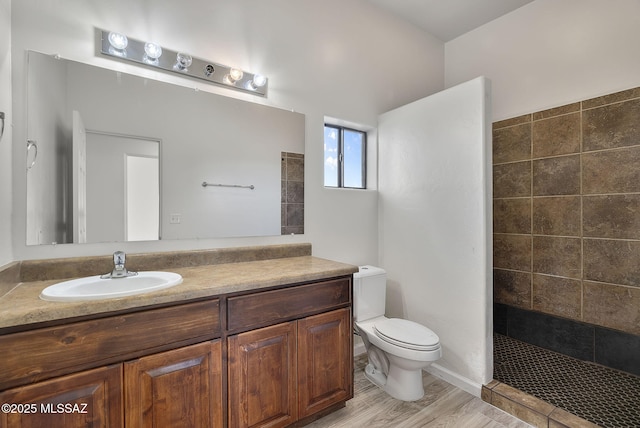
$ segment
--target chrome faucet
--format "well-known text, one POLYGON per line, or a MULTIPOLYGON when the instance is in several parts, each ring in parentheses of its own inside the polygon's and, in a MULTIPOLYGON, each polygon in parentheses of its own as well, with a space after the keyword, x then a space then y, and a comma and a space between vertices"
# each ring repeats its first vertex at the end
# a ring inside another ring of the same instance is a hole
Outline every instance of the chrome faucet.
POLYGON ((117 251, 113 254, 114 268, 110 273, 105 274, 100 277, 103 279, 114 279, 128 277, 137 275, 137 272, 129 271, 125 268, 126 254, 122 251, 117 251))

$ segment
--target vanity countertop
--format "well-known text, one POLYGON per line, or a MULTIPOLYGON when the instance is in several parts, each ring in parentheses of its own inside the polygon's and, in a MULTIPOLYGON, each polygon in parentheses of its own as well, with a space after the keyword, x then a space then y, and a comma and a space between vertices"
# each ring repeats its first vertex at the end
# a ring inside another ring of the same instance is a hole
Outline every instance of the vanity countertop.
POLYGON ((275 286, 323 279, 353 274, 359 270, 356 266, 307 255, 263 260, 158 269, 179 273, 183 278, 183 283, 170 288, 150 293, 113 299, 79 302, 54 302, 44 301, 39 298, 40 292, 45 288, 62 280, 39 280, 19 283, 8 292, 0 297, 0 335, 3 328, 9 331, 17 327, 72 318, 88 316, 117 311, 123 311, 150 306, 185 301, 230 293, 248 291, 275 286))

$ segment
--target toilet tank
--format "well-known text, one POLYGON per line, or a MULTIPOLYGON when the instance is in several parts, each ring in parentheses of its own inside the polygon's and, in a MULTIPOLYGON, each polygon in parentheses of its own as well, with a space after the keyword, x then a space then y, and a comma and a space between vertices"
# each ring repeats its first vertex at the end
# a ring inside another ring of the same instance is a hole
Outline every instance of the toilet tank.
POLYGON ((359 272, 354 273, 354 306, 355 322, 362 321, 385 315, 386 289, 386 271, 377 267, 367 265, 359 267, 359 272))

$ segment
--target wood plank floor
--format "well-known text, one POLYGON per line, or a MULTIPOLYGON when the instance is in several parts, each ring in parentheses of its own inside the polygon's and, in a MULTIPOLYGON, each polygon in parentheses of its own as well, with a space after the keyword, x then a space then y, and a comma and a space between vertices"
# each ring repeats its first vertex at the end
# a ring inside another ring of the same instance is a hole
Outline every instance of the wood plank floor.
POLYGON ((355 362, 355 396, 345 407, 307 426, 314 428, 342 427, 347 428, 359 427, 376 428, 441 427, 470 428, 482 427, 491 428, 507 427, 514 428, 522 428, 531 426, 516 418, 484 402, 479 398, 427 373, 422 374, 425 387, 425 395, 421 400, 413 402, 404 402, 392 398, 364 377, 364 367, 366 363, 366 355, 360 355, 355 362))

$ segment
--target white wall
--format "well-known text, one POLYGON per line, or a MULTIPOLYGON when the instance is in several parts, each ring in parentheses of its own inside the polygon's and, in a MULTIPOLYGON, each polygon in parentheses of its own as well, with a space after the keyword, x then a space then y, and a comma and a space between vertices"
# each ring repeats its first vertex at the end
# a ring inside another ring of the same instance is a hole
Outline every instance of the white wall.
MULTIPOLYGON (((306 115, 305 180, 305 235, 263 238, 166 241, 147 243, 65 245, 28 247, 24 245, 24 173, 14 170, 14 254, 15 259, 59 257, 108 253, 119 248, 131 252, 311 241, 315 255, 357 264, 376 263, 378 255, 377 216, 377 193, 373 191, 343 191, 323 188, 323 119, 328 115, 375 128, 378 114, 440 90, 444 85, 444 45, 439 41, 362 0, 273 0, 253 1, 193 0, 181 2, 169 1, 116 0, 107 2, 71 0, 48 1, 34 0, 14 0, 13 67, 15 83, 14 113, 23 112, 22 94, 25 49, 58 54, 65 58, 146 75, 200 89, 298 111, 306 115), (196 56, 266 74, 270 78, 268 99, 261 98, 120 63, 95 56, 94 27, 120 31, 138 39, 153 39, 169 48, 184 50, 196 56)), ((15 130, 14 146, 24 139, 24 128, 15 130)), ((24 162, 24 153, 13 154, 16 163, 24 162)), ((0 197, 9 197, 5 188, 0 197)))
MULTIPOLYGON (((126 159, 128 155, 158 158, 160 142, 143 139, 130 138, 86 132, 86 187, 87 191, 86 200, 86 242, 106 242, 125 239, 127 230, 127 196, 125 190, 127 188, 126 159)), ((159 217, 158 210, 157 194, 151 194, 156 197, 155 206, 155 218, 151 221, 155 226, 155 236, 157 240, 159 228, 156 223, 159 217)))
POLYGON ((640 38, 640 0, 603 1, 599 0, 537 0, 517 10, 447 43, 445 47, 445 82, 448 87, 480 75, 490 77, 493 88, 493 120, 500 120, 614 92, 640 86, 640 57, 638 53, 640 38))
POLYGON ((481 386, 492 379, 492 325, 491 168, 490 82, 483 78, 477 78, 384 114, 380 117, 379 128, 380 175, 379 180, 381 228, 381 264, 387 272, 387 316, 406 318, 426 325, 440 337, 444 356, 430 367, 451 382, 477 395, 481 386))
POLYGON ((12 144, 12 113, 11 106, 12 100, 11 77, 11 0, 0 0, 0 111, 5 112, 5 126, 4 135, 0 140, 0 267, 13 260, 12 238, 11 234, 12 226, 12 144))

